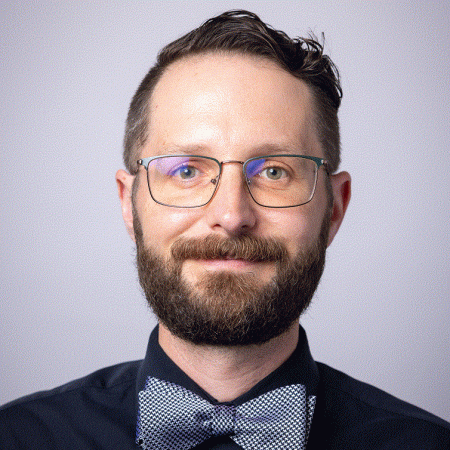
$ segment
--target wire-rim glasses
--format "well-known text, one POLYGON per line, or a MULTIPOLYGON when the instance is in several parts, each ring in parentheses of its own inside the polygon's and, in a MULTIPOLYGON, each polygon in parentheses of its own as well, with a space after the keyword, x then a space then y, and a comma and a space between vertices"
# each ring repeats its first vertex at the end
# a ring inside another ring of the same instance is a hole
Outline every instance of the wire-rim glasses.
POLYGON ((145 158, 136 161, 146 169, 149 191, 153 200, 162 205, 170 207, 193 208, 204 206, 211 201, 219 185, 223 164, 236 163, 242 165, 244 177, 248 191, 253 200, 260 206, 274 208, 283 208, 300 206, 311 201, 316 188, 319 168, 323 166, 328 172, 327 161, 318 157, 288 154, 269 155, 254 157, 244 161, 220 161, 210 156, 186 155, 164 155, 145 158))

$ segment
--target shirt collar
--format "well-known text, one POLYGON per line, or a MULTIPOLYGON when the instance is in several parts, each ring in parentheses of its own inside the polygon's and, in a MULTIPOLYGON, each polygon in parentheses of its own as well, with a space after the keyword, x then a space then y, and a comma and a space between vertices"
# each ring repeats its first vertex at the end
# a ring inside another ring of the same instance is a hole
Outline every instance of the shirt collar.
MULTIPOLYGON (((278 368, 258 383, 246 393, 229 403, 239 405, 268 392, 281 387, 294 384, 301 384, 306 386, 307 396, 316 395, 319 378, 318 368, 310 353, 305 330, 300 326, 299 340, 296 348, 290 357, 278 368)), ((146 379, 150 376, 180 385, 214 404, 219 403, 207 393, 190 378, 168 357, 160 346, 158 340, 158 326, 151 332, 145 358, 142 362, 138 372, 136 385, 137 393, 144 389, 146 379)))

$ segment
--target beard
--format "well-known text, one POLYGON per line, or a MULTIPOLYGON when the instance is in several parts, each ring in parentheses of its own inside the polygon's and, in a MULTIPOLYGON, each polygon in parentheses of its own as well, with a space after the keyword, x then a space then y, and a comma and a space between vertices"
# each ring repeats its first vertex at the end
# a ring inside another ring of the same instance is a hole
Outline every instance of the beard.
POLYGON ((260 238, 249 235, 227 238, 212 235, 199 239, 180 238, 171 246, 171 256, 167 261, 156 255, 150 248, 145 248, 142 227, 135 211, 134 224, 137 252, 137 265, 140 282, 148 303, 160 322, 174 335, 186 341, 199 345, 228 346, 240 346, 263 343, 286 332, 309 306, 324 269, 329 227, 329 212, 324 218, 319 237, 311 248, 299 251, 295 258, 290 258, 284 244, 278 240, 260 238), (277 272, 268 283, 261 283, 253 273, 207 272, 200 276, 193 286, 182 278, 182 265, 184 260, 207 260, 231 258, 255 262, 273 262, 277 272))

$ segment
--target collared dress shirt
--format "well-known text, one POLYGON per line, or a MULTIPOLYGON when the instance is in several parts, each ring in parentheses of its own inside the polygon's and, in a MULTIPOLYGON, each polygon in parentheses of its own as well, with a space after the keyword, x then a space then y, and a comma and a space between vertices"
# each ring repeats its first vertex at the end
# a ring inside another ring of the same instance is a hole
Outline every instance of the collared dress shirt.
MULTIPOLYGON (((130 362, 106 368, 52 390, 33 394, 0 407, 0 449, 64 450, 105 449, 136 450, 140 448, 136 443, 137 393, 144 388, 147 377, 151 376, 178 384, 213 403, 218 403, 174 364, 158 345, 157 327, 151 334, 145 360, 130 362)), ((249 391, 231 403, 238 405, 277 388, 293 384, 304 384, 308 394, 317 396, 307 450, 404 450, 450 450, 450 424, 422 410, 393 397, 383 391, 354 379, 312 359, 304 331, 300 326, 300 336, 297 348, 288 360, 249 391)), ((229 437, 211 438, 197 446, 194 450, 217 449, 241 449, 229 437)))

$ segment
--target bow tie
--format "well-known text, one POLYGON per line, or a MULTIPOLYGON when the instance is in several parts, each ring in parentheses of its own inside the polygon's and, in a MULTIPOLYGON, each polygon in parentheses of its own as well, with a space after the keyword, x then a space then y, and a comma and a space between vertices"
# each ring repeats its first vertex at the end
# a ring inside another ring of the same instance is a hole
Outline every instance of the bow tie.
POLYGON ((306 396, 306 387, 299 384, 282 387, 269 392, 238 406, 227 404, 213 404, 194 393, 176 384, 149 377, 144 390, 139 393, 139 411, 136 442, 146 450, 188 450, 212 437, 221 436, 228 436, 246 450, 256 449, 265 450, 305 449, 313 414, 316 396, 306 396))

